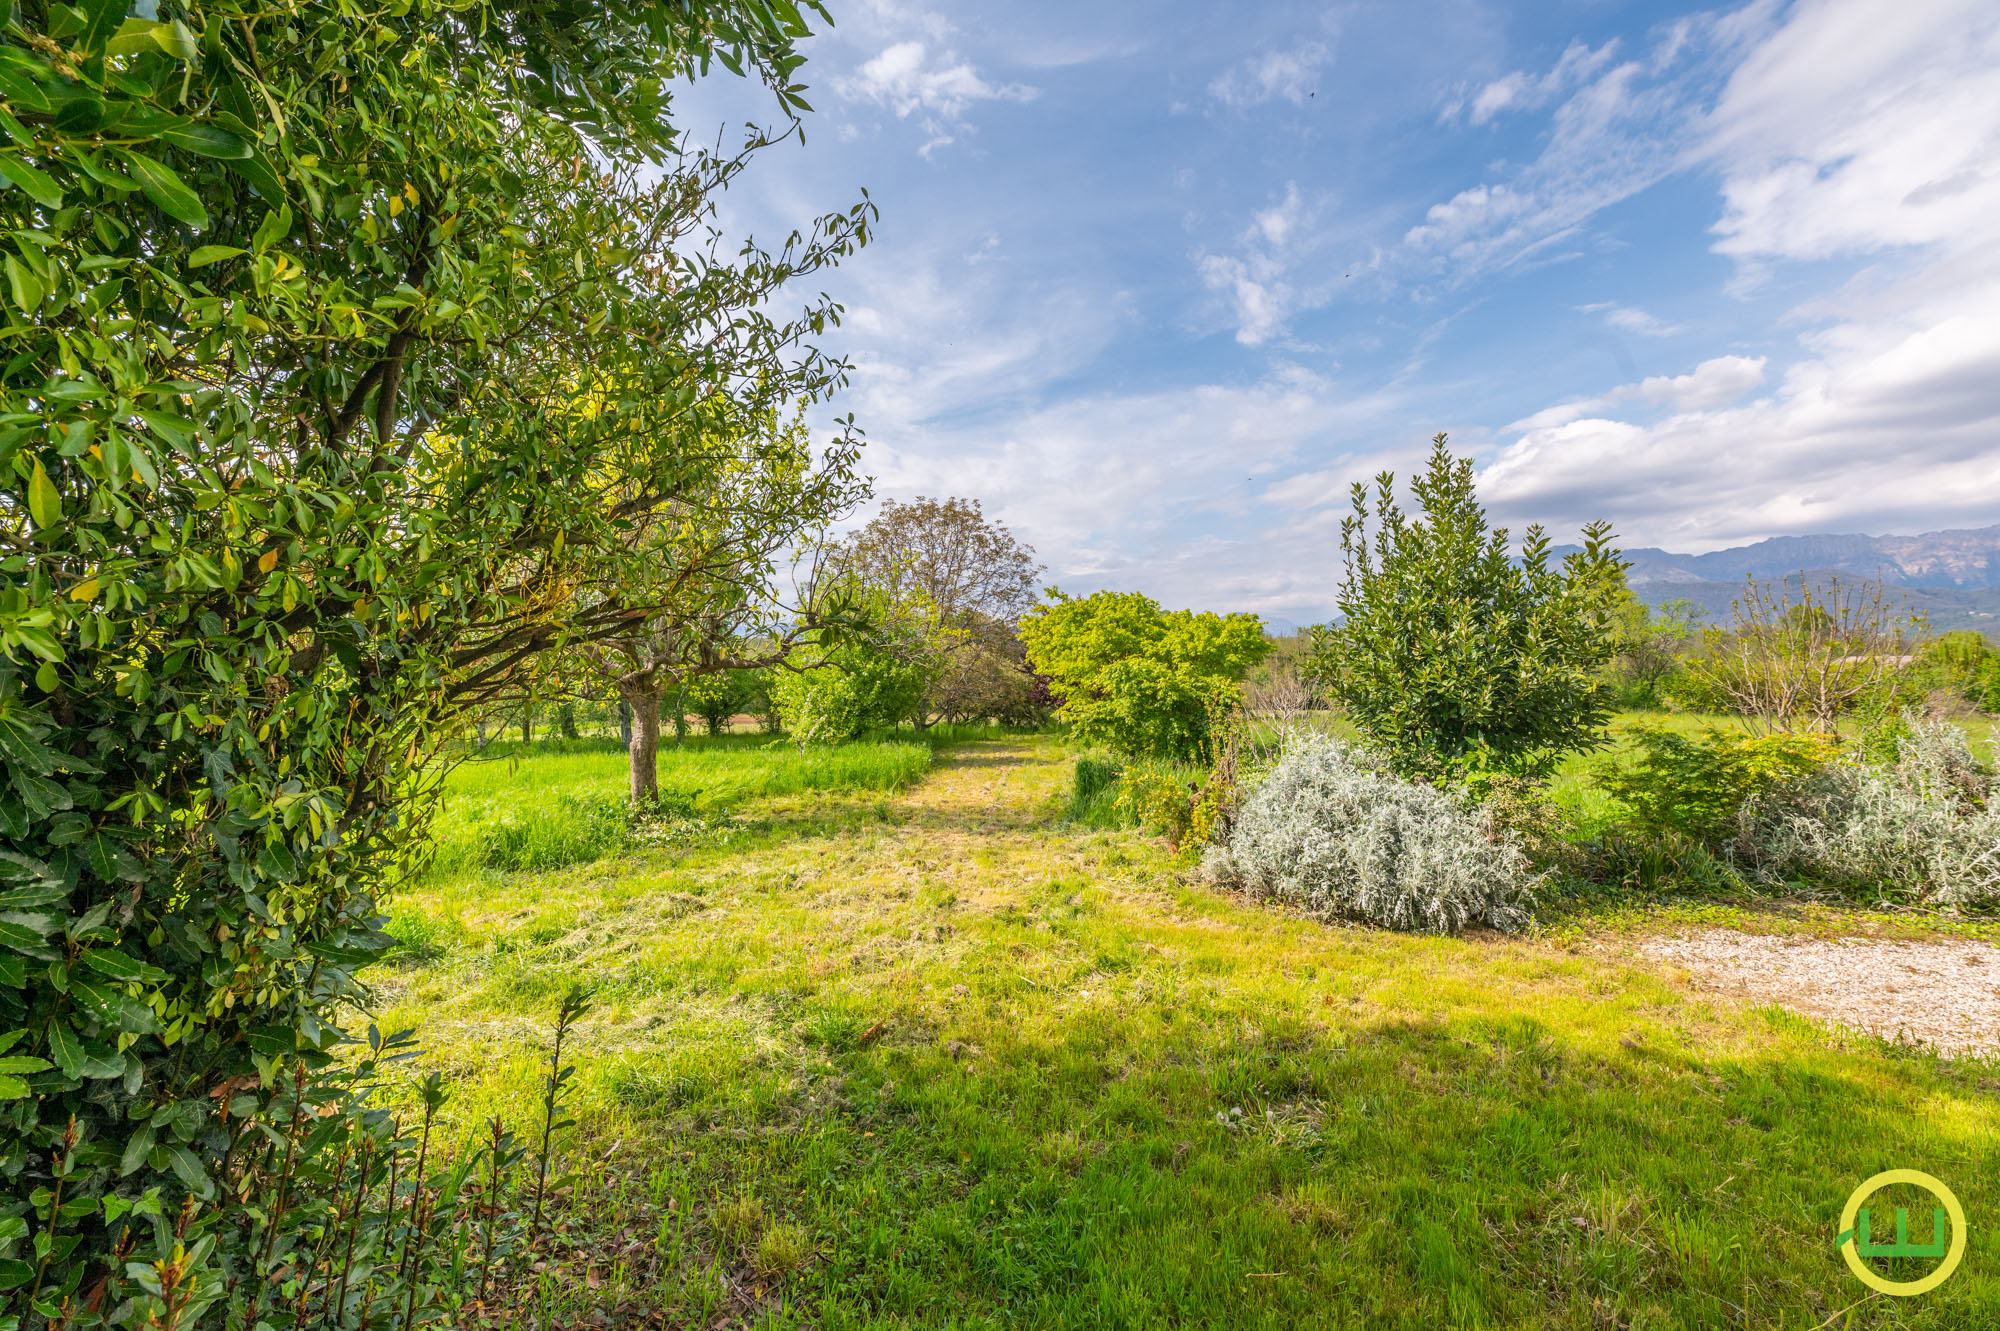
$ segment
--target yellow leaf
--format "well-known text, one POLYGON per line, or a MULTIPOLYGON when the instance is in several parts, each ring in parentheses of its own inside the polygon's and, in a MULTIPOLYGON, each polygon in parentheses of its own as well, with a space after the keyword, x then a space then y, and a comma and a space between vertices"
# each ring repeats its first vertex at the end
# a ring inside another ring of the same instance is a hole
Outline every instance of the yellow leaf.
POLYGON ((258 568, 261 573, 268 574, 276 567, 280 553, 275 548, 266 552, 258 561, 258 568))
POLYGON ((392 218, 400 216, 405 206, 403 199, 399 196, 392 196, 389 201, 389 211, 392 218))
POLYGON ((99 595, 100 585, 98 578, 92 577, 74 587, 69 594, 71 599, 84 602, 93 601, 99 595))

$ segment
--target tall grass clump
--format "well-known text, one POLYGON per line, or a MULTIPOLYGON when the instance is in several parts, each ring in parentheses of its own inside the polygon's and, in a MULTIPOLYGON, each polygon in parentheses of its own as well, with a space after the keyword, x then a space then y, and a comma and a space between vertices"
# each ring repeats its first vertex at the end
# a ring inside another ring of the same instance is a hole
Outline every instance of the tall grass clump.
POLYGON ((1912 716, 1895 736, 1893 761, 1873 764, 1857 759, 1829 765, 1806 779, 1771 790, 1746 803, 1740 818, 1738 853, 1766 881, 1806 879, 1851 892, 1962 909, 2000 906, 2000 810, 1993 807, 1993 774, 1974 758, 1963 730, 1944 721, 1912 716))
POLYGON ((1071 787, 1063 811, 1063 821, 1075 825, 1099 828, 1115 828, 1123 825, 1118 804, 1119 784, 1124 765, 1114 758, 1103 754, 1084 754, 1077 759, 1073 770, 1071 787))
POLYGON ((1510 932, 1526 923, 1536 877, 1513 836, 1495 830, 1485 812, 1440 789, 1403 780, 1338 741, 1303 737, 1243 803, 1227 843, 1211 852, 1206 863, 1213 877, 1325 918, 1351 919, 1406 931, 1453 933, 1476 921, 1510 932))

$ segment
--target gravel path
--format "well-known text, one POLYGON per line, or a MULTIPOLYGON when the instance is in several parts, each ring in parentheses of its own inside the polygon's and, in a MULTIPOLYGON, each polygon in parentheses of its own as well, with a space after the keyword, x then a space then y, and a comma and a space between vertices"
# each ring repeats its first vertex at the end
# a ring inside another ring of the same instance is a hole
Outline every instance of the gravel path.
POLYGON ((2000 1053, 2000 948, 1980 941, 1904 942, 1859 938, 1834 939, 1747 934, 1721 928, 1687 934, 1652 938, 1638 944, 1643 955, 1683 967, 1693 975, 1697 986, 1782 1006, 1808 1016, 1877 1035, 1929 1045, 1946 1055, 2000 1053))

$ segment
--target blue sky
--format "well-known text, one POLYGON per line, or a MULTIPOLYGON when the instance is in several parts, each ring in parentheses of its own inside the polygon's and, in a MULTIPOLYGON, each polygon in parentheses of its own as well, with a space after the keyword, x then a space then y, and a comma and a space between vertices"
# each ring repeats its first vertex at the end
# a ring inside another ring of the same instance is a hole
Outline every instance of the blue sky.
MULTIPOLYGON (((1500 522, 1544 522, 1559 542, 1590 518, 1610 518, 1626 543, 1698 551, 1799 531, 1910 532, 2000 522, 2000 5, 1952 0, 1821 0, 1714 8, 1591 2, 1304 4, 835 0, 836 26, 807 43, 808 137, 765 155, 725 201, 726 224, 771 237, 868 189, 883 211, 876 243, 827 283, 849 314, 829 343, 857 367, 838 409, 858 416, 879 496, 967 495, 1034 544, 1064 590, 1141 589, 1167 602, 1309 622, 1331 610, 1347 485, 1386 467, 1407 474, 1439 429, 1480 460, 1482 493, 1500 522)), ((765 113, 748 90, 709 80, 683 102, 691 127, 765 113)))

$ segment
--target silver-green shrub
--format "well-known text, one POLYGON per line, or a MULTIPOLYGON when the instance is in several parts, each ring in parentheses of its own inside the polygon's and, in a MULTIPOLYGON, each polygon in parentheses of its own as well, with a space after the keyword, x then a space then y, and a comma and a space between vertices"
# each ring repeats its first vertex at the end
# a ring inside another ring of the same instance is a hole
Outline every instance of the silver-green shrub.
POLYGON ((1310 736, 1283 757, 1244 804, 1226 847, 1211 853, 1205 865, 1214 877, 1326 918, 1354 919, 1401 930, 1450 934, 1477 920, 1510 932, 1527 922, 1535 876, 1512 835, 1496 834, 1484 811, 1442 790, 1400 779, 1339 742, 1310 736))
POLYGON ((1943 721, 1912 717, 1898 741, 1895 762, 1884 765, 1844 762, 1753 799, 1741 811, 1737 847, 1739 859, 1765 880, 1808 879, 1894 898, 1964 908, 2000 905, 2000 812, 1990 803, 1991 779, 1970 752, 1964 731, 1943 721))

